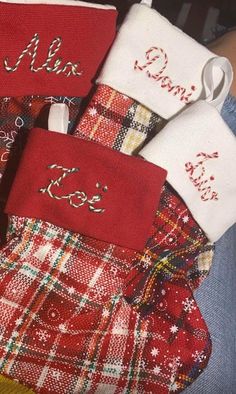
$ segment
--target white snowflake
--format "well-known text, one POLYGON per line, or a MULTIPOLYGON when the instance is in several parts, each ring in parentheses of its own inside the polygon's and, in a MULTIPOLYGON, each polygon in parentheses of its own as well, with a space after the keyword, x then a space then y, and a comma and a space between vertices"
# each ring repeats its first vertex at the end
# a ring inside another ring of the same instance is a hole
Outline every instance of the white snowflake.
POLYGON ((36 332, 36 334, 38 337, 40 342, 46 342, 49 337, 50 339, 50 334, 46 333, 48 332, 44 330, 40 330, 36 332))
POLYGON ((72 287, 71 287, 68 289, 68 293, 71 295, 75 293, 75 289, 72 287))
POLYGON ((108 317, 110 313, 108 309, 104 309, 102 315, 104 317, 108 317))
POLYGON ((13 331, 12 333, 12 337, 18 337, 19 335, 20 334, 16 331, 13 331))
POLYGON ((66 328, 65 324, 61 324, 59 325, 59 329, 62 333, 66 333, 67 332, 67 328, 66 328))
POLYGON ((192 313, 193 310, 196 310, 195 302, 193 298, 192 299, 190 298, 186 298, 183 302, 182 300, 182 304, 184 305, 184 311, 187 312, 192 313))
POLYGON ((52 375, 54 379, 55 378, 57 380, 61 379, 60 378, 61 374, 59 371, 52 371, 52 375))
POLYGON ((172 382, 168 387, 170 392, 176 392, 179 388, 177 383, 176 382, 172 382))
POLYGON ((170 329, 171 333, 175 334, 176 333, 178 332, 179 328, 175 325, 171 326, 170 329))
POLYGON ((152 265, 151 258, 148 254, 144 254, 144 256, 142 256, 141 261, 143 263, 143 267, 146 268, 148 268, 152 265))
POLYGON ((158 355, 160 351, 159 350, 159 349, 154 347, 151 351, 151 355, 154 357, 158 355))
POLYGON ((198 352, 200 351, 194 351, 196 352, 192 354, 192 358, 193 358, 195 362, 197 362, 201 363, 207 358, 205 354, 204 355, 204 351, 198 352))
MULTIPOLYGON (((181 367, 182 365, 181 359, 180 356, 176 356, 178 357, 174 357, 168 358, 166 359, 165 364, 172 372, 173 373, 177 371, 177 369, 181 367)), ((172 381, 174 381, 175 380, 172 375, 172 381)))
POLYGON ((186 223, 189 221, 189 216, 187 215, 185 215, 182 219, 183 222, 186 223))
POLYGON ((23 319, 21 318, 19 318, 15 320, 16 325, 20 325, 23 321, 23 319))
POLYGON ((161 370, 160 366, 155 366, 153 370, 154 373, 158 375, 161 371, 161 370))
POLYGON ((96 108, 93 107, 88 110, 90 116, 96 116, 97 115, 97 111, 96 108))

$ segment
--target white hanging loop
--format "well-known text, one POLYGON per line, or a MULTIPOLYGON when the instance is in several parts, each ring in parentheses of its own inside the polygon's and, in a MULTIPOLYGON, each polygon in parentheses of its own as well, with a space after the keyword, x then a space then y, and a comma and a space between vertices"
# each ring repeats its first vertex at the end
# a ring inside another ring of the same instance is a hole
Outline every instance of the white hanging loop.
POLYGON ((203 73, 203 84, 205 89, 206 97, 206 101, 215 107, 219 111, 221 111, 224 102, 226 98, 229 93, 230 89, 233 79, 233 70, 231 64, 227 58, 223 57, 215 57, 210 60, 205 67, 203 73), (214 78, 214 69, 218 69, 217 68, 222 70, 223 76, 220 85, 218 83, 217 87, 214 78))
POLYGON ((48 128, 50 131, 54 131, 59 132, 65 134, 67 134, 68 129, 69 117, 69 110, 67 105, 58 103, 56 104, 52 104, 50 108, 48 120, 48 128))
POLYGON ((146 5, 151 8, 152 6, 152 0, 142 0, 140 4, 142 4, 146 5))

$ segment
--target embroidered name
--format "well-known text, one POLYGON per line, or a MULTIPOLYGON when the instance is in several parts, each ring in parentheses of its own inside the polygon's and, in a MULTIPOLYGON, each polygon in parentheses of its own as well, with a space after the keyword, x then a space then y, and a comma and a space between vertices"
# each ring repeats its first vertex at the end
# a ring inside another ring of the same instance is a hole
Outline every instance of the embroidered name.
POLYGON ((186 88, 179 85, 175 85, 169 76, 163 74, 168 64, 168 56, 162 48, 155 47, 151 47, 148 51, 146 51, 145 55, 147 62, 141 66, 137 59, 134 65, 134 70, 144 71, 148 77, 160 83, 161 88, 166 89, 171 95, 178 96, 179 100, 188 103, 193 93, 196 89, 196 88, 193 84, 188 92, 186 88), (150 71, 153 67, 154 64, 160 67, 158 68, 155 73, 150 71))
POLYGON ((29 43, 19 56, 16 61, 16 63, 12 66, 9 65, 9 59, 7 56, 4 60, 4 66, 7 72, 16 72, 25 56, 28 55, 32 58, 30 64, 30 70, 36 73, 44 70, 50 73, 54 72, 58 75, 60 74, 64 74, 68 77, 72 75, 79 77, 82 75, 82 71, 78 71, 78 68, 81 62, 74 63, 70 62, 70 61, 63 65, 62 64, 63 59, 59 57, 55 59, 56 53, 60 50, 62 43, 62 38, 60 37, 54 38, 49 47, 47 57, 45 62, 39 67, 35 67, 35 64, 38 52, 38 49, 40 41, 39 34, 36 33, 33 37, 29 43))
POLYGON ((208 178, 205 178, 206 169, 204 163, 209 160, 213 159, 217 159, 219 157, 219 153, 215 152, 211 154, 207 154, 202 152, 195 156, 202 159, 195 164, 189 162, 185 164, 185 169, 189 176, 189 179, 201 194, 201 199, 204 201, 210 201, 208 200, 218 201, 219 197, 218 193, 212 190, 212 186, 211 183, 216 179, 213 175, 208 178))
MULTIPOLYGON (((80 208, 86 204, 87 204, 90 211, 94 213, 101 213, 105 212, 105 208, 97 208, 93 205, 100 203, 103 197, 102 194, 97 194, 89 198, 85 192, 80 190, 64 195, 58 195, 53 192, 52 189, 54 187, 58 188, 63 186, 62 181, 67 177, 71 175, 79 172, 81 170, 78 168, 65 168, 56 164, 47 166, 50 169, 57 169, 62 170, 62 175, 54 180, 50 180, 49 185, 45 188, 40 188, 39 192, 44 194, 48 194, 50 198, 58 200, 67 200, 70 206, 74 208, 80 208)), ((108 191, 108 186, 102 187, 100 183, 97 183, 95 187, 105 193, 108 191)))

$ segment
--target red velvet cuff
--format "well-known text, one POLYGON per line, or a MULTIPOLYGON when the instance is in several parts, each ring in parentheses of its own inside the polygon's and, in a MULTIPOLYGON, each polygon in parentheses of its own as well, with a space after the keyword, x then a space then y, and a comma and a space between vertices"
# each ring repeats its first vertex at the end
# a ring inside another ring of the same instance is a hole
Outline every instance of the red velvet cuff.
POLYGON ((49 4, 14 4, 0 2, 0 96, 43 95, 58 95, 83 97, 87 95, 91 87, 91 82, 112 43, 115 35, 117 11, 111 8, 99 8, 86 6, 49 4))
POLYGON ((41 129, 32 129, 10 195, 6 208, 6 213, 27 217, 39 218, 69 230, 111 243, 137 250, 142 250, 149 235, 160 198, 161 189, 166 178, 166 171, 140 158, 132 157, 91 142, 66 135, 41 129))

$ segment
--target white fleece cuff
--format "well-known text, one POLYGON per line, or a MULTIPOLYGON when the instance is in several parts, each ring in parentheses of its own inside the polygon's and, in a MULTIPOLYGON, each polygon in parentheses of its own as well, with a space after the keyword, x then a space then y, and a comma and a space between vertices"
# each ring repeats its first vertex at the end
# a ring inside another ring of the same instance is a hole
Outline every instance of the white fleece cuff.
MULTIPOLYGON (((204 68, 210 60, 217 56, 177 28, 155 10, 144 4, 135 4, 131 8, 117 36, 97 82, 108 86, 136 100, 165 119, 169 119, 183 108, 187 104, 200 98, 205 98, 207 93, 204 89, 202 80, 204 68)), ((222 68, 219 66, 214 69, 213 82, 214 88, 218 86, 223 77, 222 68)))
POLYGON ((150 142, 141 150, 140 155, 168 171, 167 180, 184 200, 195 219, 206 234, 210 241, 214 242, 218 240, 230 226, 236 222, 236 138, 232 132, 225 123, 216 109, 204 101, 199 101, 188 108, 173 120, 150 142))

